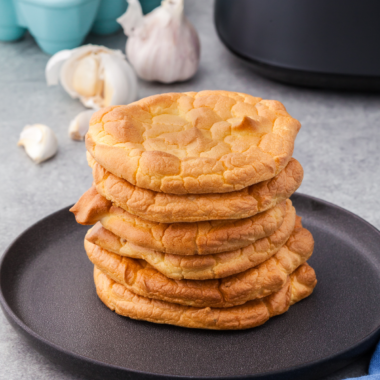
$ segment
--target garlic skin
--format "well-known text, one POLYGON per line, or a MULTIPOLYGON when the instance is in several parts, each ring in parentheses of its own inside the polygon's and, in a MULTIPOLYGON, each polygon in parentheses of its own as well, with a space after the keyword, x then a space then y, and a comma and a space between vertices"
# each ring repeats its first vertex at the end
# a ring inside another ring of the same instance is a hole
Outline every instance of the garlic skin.
POLYGON ((69 135, 71 139, 80 141, 84 140, 84 139, 89 127, 89 123, 92 116, 94 112, 94 110, 87 110, 81 112, 70 122, 69 129, 69 135))
POLYGON ((72 54, 72 50, 62 50, 51 57, 48 62, 45 69, 45 75, 47 83, 49 86, 54 85, 58 85, 59 81, 59 75, 61 68, 63 64, 72 54))
POLYGON ((53 55, 47 63, 45 71, 46 80, 48 85, 55 85, 60 82, 68 94, 74 99, 79 98, 85 107, 96 109, 112 105, 128 104, 134 101, 137 96, 137 79, 133 70, 127 61, 121 51, 109 49, 103 46, 91 45, 86 45, 70 50, 64 50, 53 55))
POLYGON ((55 155, 58 149, 58 144, 57 139, 54 133, 50 128, 45 125, 39 124, 32 125, 26 125, 20 135, 20 138, 17 145, 24 147, 27 154, 34 162, 38 164, 50 158, 55 155))
POLYGON ((184 0, 164 0, 160 6, 144 17, 139 0, 128 0, 129 5, 126 13, 117 20, 122 26, 128 38, 126 48, 127 57, 139 77, 148 81, 156 81, 167 83, 186 80, 192 77, 198 69, 200 54, 200 42, 197 32, 184 15, 184 0))

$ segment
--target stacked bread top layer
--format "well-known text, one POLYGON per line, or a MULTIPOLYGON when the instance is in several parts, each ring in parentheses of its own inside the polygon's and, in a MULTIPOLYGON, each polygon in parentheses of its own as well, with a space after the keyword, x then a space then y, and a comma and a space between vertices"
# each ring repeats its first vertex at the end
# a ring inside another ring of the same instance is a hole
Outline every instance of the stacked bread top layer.
POLYGON ((130 318, 164 324, 169 324, 191 328, 222 330, 238 330, 256 327, 266 322, 269 318, 286 312, 290 306, 311 294, 317 282, 314 270, 308 264, 303 264, 289 276, 281 289, 267 297, 250 301, 242 305, 228 308, 196 308, 144 297, 133 293, 124 286, 114 281, 95 267, 94 278, 98 296, 106 306, 117 313, 130 318))
POLYGON ((173 93, 151 96, 126 106, 113 106, 100 110, 92 117, 89 130, 86 136, 86 147, 93 158, 109 172, 141 188, 172 194, 223 193, 237 191, 256 183, 272 178, 285 168, 292 156, 295 138, 300 128, 300 123, 289 115, 282 103, 272 100, 265 100, 245 94, 225 91, 201 91, 203 92, 173 93))

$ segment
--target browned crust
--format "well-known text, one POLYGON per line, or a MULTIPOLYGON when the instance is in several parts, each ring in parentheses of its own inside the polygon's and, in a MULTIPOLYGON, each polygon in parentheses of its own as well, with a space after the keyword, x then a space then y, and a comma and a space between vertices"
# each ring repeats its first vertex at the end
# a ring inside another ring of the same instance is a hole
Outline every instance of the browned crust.
POLYGON ((107 215, 112 207, 112 203, 105 198, 96 191, 95 187, 92 187, 84 193, 73 207, 71 207, 69 211, 73 213, 76 219, 77 223, 85 225, 92 225, 96 223, 105 215, 107 215))
POLYGON ((287 277, 308 259, 313 251, 314 241, 310 232, 300 226, 297 226, 286 244, 274 256, 258 266, 239 274, 222 279, 198 281, 194 280, 172 280, 163 275, 144 261, 127 258, 107 251, 85 240, 85 248, 90 261, 104 273, 112 279, 128 288, 132 292, 141 296, 184 305, 199 307, 230 307, 242 304, 253 299, 264 297, 277 291, 285 284, 287 277))
POLYGON ((87 233, 86 238, 89 242, 93 243, 106 250, 120 255, 136 259, 143 259, 164 275, 167 277, 178 280, 186 279, 197 280, 201 280, 223 278, 241 272, 258 265, 270 258, 287 242, 294 228, 296 215, 294 207, 291 207, 279 229, 267 237, 258 240, 246 247, 240 249, 218 254, 208 255, 199 255, 183 256, 163 253, 151 249, 138 246, 119 237, 103 227, 99 222, 87 233))
POLYGON ((264 212, 249 218, 238 220, 215 221, 191 223, 160 223, 148 221, 140 217, 135 216, 120 208, 115 206, 97 193, 94 188, 90 188, 70 210, 75 216, 78 223, 86 225, 90 225, 100 221, 107 230, 135 245, 165 253, 184 255, 203 255, 226 252, 246 247, 258 240, 271 235, 280 228, 287 214, 293 211, 290 199, 264 212))
POLYGON ((243 305, 229 308, 198 308, 180 305, 143 297, 130 292, 127 288, 113 281, 95 267, 94 278, 98 296, 105 305, 118 314, 134 319, 143 320, 155 323, 168 324, 191 328, 222 330, 236 330, 252 328, 264 324, 269 318, 286 312, 290 306, 311 294, 317 282, 314 270, 308 264, 303 264, 293 273, 289 277, 282 289, 264 298, 248 302, 243 305))
POLYGON ((298 161, 292 158, 284 169, 272 179, 247 187, 242 190, 230 193, 219 194, 183 195, 165 194, 137 187, 107 171, 93 160, 89 159, 89 163, 93 170, 94 185, 99 193, 116 205, 133 214, 148 220, 165 223, 184 222, 194 222, 208 220, 238 219, 247 218, 271 208, 289 198, 300 187, 303 177, 303 169, 298 161))
POLYGON ((159 192, 178 194, 201 193, 220 193, 236 191, 256 183, 270 179, 277 174, 286 166, 292 155, 296 136, 300 128, 300 123, 289 115, 282 103, 272 100, 264 100, 241 93, 222 91, 204 91, 197 93, 173 93, 151 96, 129 105, 108 107, 95 113, 90 122, 90 127, 86 137, 86 148, 99 164, 115 175, 137 186, 159 192))

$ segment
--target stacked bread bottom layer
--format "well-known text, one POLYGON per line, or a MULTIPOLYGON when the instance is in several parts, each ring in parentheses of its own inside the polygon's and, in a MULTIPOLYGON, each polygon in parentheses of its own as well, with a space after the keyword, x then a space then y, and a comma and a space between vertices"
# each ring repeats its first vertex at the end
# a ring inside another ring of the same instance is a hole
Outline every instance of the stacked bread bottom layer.
POLYGON ((317 282, 314 270, 306 263, 313 253, 314 241, 310 232, 304 228, 289 198, 302 182, 302 166, 293 158, 286 168, 270 180, 249 187, 238 192, 219 194, 178 195, 164 194, 138 188, 108 172, 96 162, 88 159, 93 169, 94 185, 85 193, 71 210, 80 224, 92 225, 85 238, 84 244, 87 255, 94 266, 94 278, 98 296, 108 308, 119 314, 130 318, 194 328, 215 329, 242 329, 251 328, 262 324, 272 317, 286 312, 290 306, 311 294, 317 282))
POLYGON ((256 327, 265 323, 270 318, 285 313, 290 306, 300 301, 311 294, 316 284, 315 272, 308 264, 304 264, 291 274, 282 288, 266 297, 248 302, 242 305, 228 308, 213 308, 207 307, 201 308, 186 306, 140 296, 130 291, 124 286, 111 279, 95 266, 94 273, 95 286, 99 297, 107 307, 119 314, 130 318, 164 324, 169 324, 191 328, 222 330, 236 330, 256 327))

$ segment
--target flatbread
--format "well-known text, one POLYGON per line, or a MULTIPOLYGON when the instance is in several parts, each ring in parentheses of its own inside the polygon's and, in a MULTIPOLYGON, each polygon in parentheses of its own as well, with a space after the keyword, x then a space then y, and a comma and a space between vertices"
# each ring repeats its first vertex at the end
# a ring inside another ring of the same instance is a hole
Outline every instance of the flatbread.
POLYGON ((253 184, 273 178, 286 166, 292 155, 296 136, 300 128, 300 123, 289 115, 281 103, 274 100, 266 100, 246 94, 226 91, 201 91, 203 92, 171 93, 151 96, 125 106, 115 106, 104 108, 93 115, 86 138, 86 148, 98 163, 111 173, 139 187, 172 194, 224 193, 240 190, 253 184))
POLYGON ((140 217, 135 216, 120 208, 115 206, 97 193, 95 189, 91 187, 70 210, 75 216, 78 223, 86 225, 91 225, 100 221, 103 227, 129 242, 138 246, 155 250, 159 252, 181 255, 204 255, 225 252, 245 247, 260 239, 271 235, 281 227, 287 214, 291 213, 295 218, 295 211, 290 200, 282 203, 267 211, 249 218, 238 220, 215 221, 191 223, 160 223, 148 221, 140 217))
POLYGON ((134 294, 124 286, 115 282, 95 267, 94 274, 94 279, 98 296, 106 306, 120 315, 134 319, 147 321, 162 324, 168 324, 191 328, 221 330, 238 330, 252 328, 263 324, 270 318, 286 312, 290 306, 310 295, 315 287, 317 282, 314 270, 308 264, 303 264, 286 280, 282 289, 264 298, 248 302, 242 305, 229 308, 198 308, 180 305, 144 297, 134 294))
POLYGON ((258 265, 270 258, 287 242, 295 226, 295 209, 291 207, 291 212, 288 212, 280 228, 267 237, 257 240, 252 244, 246 247, 240 249, 217 254, 198 256, 200 255, 183 256, 163 253, 151 249, 138 246, 116 235, 102 226, 99 221, 87 234, 86 239, 90 242, 106 250, 117 254, 121 256, 137 259, 143 259, 160 272, 167 277, 178 280, 186 279, 197 280, 201 280, 223 278, 241 272, 258 265))
POLYGON ((247 187, 242 190, 230 193, 218 194, 178 195, 161 193, 137 187, 105 170, 88 154, 88 161, 93 170, 94 185, 99 193, 116 205, 133 214, 148 220, 164 223, 185 222, 193 222, 209 220, 241 219, 250 217, 269 209, 289 198, 301 185, 303 177, 303 169, 299 162, 292 158, 284 169, 272 179, 247 187))
POLYGON ((134 293, 146 297, 183 305, 199 307, 230 307, 240 305, 251 300, 264 297, 277 291, 284 285, 288 276, 307 260, 311 256, 315 242, 310 232, 298 225, 285 245, 272 257, 258 266, 239 274, 222 279, 198 281, 192 280, 172 280, 163 275, 143 260, 138 260, 120 256, 105 250, 85 240, 85 249, 91 262, 113 280, 121 284, 134 293))

